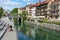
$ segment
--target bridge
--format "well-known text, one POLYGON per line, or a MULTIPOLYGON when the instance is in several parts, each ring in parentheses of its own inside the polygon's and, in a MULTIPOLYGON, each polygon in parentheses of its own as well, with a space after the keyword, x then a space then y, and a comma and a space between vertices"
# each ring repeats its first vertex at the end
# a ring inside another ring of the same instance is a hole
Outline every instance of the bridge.
POLYGON ((13 19, 9 20, 9 17, 2 17, 0 20, 1 20, 0 23, 0 40, 17 40, 18 39, 17 36, 16 30, 14 26, 14 21, 13 19), (13 31, 9 31, 8 24, 13 26, 13 28, 12 26, 13 31))

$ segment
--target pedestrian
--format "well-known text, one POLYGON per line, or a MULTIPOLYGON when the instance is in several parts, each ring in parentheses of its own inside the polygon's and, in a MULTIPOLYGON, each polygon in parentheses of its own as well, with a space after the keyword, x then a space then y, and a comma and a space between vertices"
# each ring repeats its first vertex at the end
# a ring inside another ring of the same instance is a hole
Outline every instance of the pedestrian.
POLYGON ((19 23, 21 26, 21 18, 19 18, 19 23))
POLYGON ((12 31, 12 26, 10 24, 9 29, 9 31, 12 31))

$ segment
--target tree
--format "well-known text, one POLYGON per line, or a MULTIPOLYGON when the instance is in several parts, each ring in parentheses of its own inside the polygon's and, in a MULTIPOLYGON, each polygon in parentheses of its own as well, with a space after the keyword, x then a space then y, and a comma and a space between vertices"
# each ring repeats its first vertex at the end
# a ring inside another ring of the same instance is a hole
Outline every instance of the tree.
POLYGON ((1 6, 0 9, 0 19, 2 17, 4 10, 1 6))
POLYGON ((28 18, 27 17, 28 12, 27 11, 23 11, 20 15, 22 17, 20 18, 24 20, 22 20, 23 22, 21 22, 21 27, 20 27, 22 32, 25 34, 26 30, 26 27, 24 26, 26 26, 24 22, 24 21, 28 18))
POLYGON ((18 8, 14 8, 11 12, 12 17, 13 16, 17 16, 18 14, 18 8))
POLYGON ((27 17, 28 12, 26 11, 23 11, 20 15, 22 19, 23 17, 23 21, 24 21, 28 18, 27 17))

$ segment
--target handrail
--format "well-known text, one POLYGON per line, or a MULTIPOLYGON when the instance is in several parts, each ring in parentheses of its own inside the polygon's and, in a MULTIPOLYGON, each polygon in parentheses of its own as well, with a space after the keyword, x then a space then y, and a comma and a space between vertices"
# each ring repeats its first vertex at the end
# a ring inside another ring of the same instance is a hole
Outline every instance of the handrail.
POLYGON ((0 35, 0 40, 2 39, 8 28, 9 27, 4 24, 4 26, 2 30, 0 32, 1 32, 0 35))
POLYGON ((5 29, 5 31, 4 29, 0 35, 0 40, 2 39, 7 30, 7 26, 5 29))

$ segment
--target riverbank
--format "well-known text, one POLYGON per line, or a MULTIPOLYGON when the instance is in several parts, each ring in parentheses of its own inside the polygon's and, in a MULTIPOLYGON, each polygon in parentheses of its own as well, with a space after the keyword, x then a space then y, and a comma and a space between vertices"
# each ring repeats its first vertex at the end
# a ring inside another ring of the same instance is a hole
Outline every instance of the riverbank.
MULTIPOLYGON (((22 24, 23 26, 17 29, 21 29, 20 30, 18 34, 19 34, 18 37, 19 35, 18 39, 21 40, 23 40, 24 37, 26 38, 26 36, 25 36, 26 34, 28 38, 29 37, 35 38, 33 39, 36 40, 60 40, 60 31, 56 31, 56 30, 43 26, 39 26, 41 25, 35 22, 24 22, 24 24, 22 24), (23 38, 21 35, 24 35, 23 38), (22 38, 23 39, 21 39, 21 38, 22 38)), ((53 27, 53 26, 52 25, 52 27, 53 27)), ((28 39, 26 39, 26 40, 27 40, 28 39)))
POLYGON ((41 26, 52 29, 59 31, 60 31, 60 25, 53 24, 47 23, 42 23, 36 22, 26 21, 26 23, 33 24, 39 26, 41 26))

